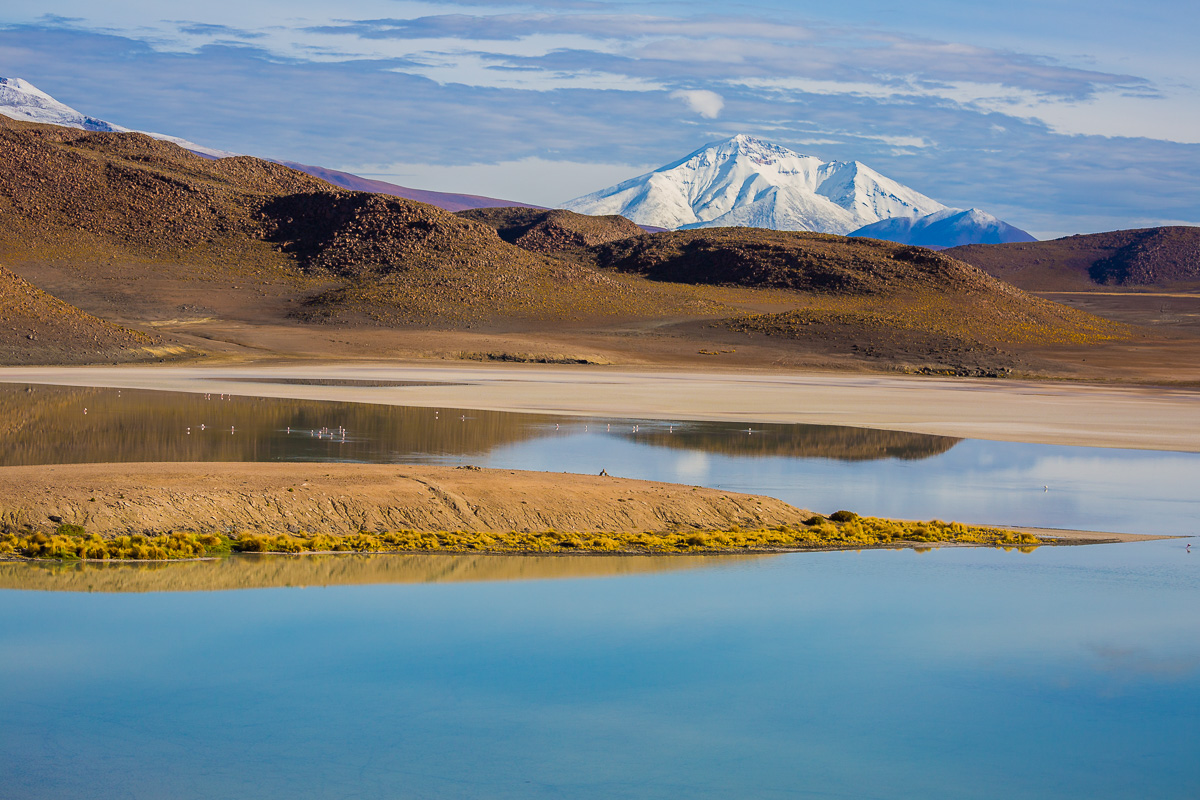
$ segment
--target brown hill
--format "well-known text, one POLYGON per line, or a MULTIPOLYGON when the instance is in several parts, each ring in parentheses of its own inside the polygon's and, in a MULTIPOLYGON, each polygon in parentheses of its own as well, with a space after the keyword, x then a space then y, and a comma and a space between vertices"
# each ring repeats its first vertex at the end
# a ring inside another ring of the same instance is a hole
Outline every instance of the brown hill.
POLYGON ((974 265, 991 274, 1029 291, 1074 291, 1158 288, 1200 285, 1200 227, 1173 226, 1072 236, 1050 241, 989 245, 967 245, 943 251, 948 255, 974 265))
POLYGON ((7 364, 91 363, 142 360, 161 357, 167 353, 157 337, 125 328, 97 318, 42 291, 0 265, 0 357, 7 364))
POLYGON ((61 127, 26 124, 0 117, 0 208, 9 223, 0 234, 0 245, 7 250, 49 245, 82 245, 86 250, 107 245, 160 256, 210 248, 235 252, 247 249, 262 229, 254 214, 264 197, 330 188, 324 182, 273 163, 247 157, 209 160, 170 144, 139 134, 96 133, 61 127))
POLYGON ((645 232, 636 224, 619 215, 599 216, 584 215, 562 209, 548 210, 509 207, 480 209, 459 212, 458 216, 492 226, 503 240, 529 251, 540 253, 564 253, 641 235, 645 232))
POLYGON ((956 290, 1007 290, 999 282, 987 280, 977 269, 924 248, 824 234, 745 228, 715 228, 652 234, 603 245, 595 250, 597 263, 607 268, 643 275, 651 279, 677 282, 778 288, 809 292, 852 295, 871 295, 924 286, 956 290))
MULTIPOLYGON (((57 260, 76 272, 72 299, 88 300, 88 270, 127 285, 165 273, 174 280, 225 282, 223 292, 245 279, 282 281, 300 308, 289 315, 305 321, 416 325, 506 324, 581 316, 617 317, 701 307, 691 301, 660 297, 657 288, 642 292, 593 268, 536 255, 501 240, 493 228, 415 201, 340 189, 276 163, 245 157, 211 160, 139 134, 96 133, 4 120, 0 120, 0 209, 15 222, 0 234, 0 251, 35 269, 57 260)), ((223 298, 197 283, 169 291, 208 307, 223 298)), ((241 313, 262 320, 263 305, 250 303, 241 313)))
MULTIPOLYGON (((402 198, 343 190, 278 164, 247 157, 211 160, 139 134, 95 133, 0 119, 0 257, 17 275, 88 313, 130 324, 153 324, 190 342, 229 342, 229 349, 305 352, 320 337, 331 354, 341 352, 353 335, 316 333, 300 323, 328 323, 340 331, 363 325, 396 329, 473 330, 456 345, 444 336, 432 345, 440 352, 471 353, 492 344, 468 338, 503 334, 510 353, 618 352, 639 360, 646 344, 671 353, 734 352, 723 343, 752 334, 767 364, 799 352, 816 354, 814 363, 856 361, 990 370, 1016 361, 998 348, 1012 344, 1087 343, 1125 336, 1128 329, 1024 294, 964 263, 917 248, 841 237, 747 229, 718 229, 638 235, 635 225, 620 218, 592 218, 561 211, 499 210, 460 216, 402 198), (569 329, 583 336, 564 348, 569 329)), ((396 355, 398 339, 363 334, 359 352, 396 355)))
POLYGON ((1001 375, 1002 365, 1015 363, 1011 355, 996 348, 1014 345, 1081 344, 1129 337, 1129 327, 1026 294, 966 263, 923 248, 822 234, 741 228, 720 228, 655 234, 607 244, 592 249, 597 263, 607 268, 642 275, 653 280, 785 289, 798 293, 792 310, 727 319, 723 324, 733 331, 827 343, 833 349, 848 347, 858 355, 911 364, 952 364, 950 371, 966 374, 1001 375))

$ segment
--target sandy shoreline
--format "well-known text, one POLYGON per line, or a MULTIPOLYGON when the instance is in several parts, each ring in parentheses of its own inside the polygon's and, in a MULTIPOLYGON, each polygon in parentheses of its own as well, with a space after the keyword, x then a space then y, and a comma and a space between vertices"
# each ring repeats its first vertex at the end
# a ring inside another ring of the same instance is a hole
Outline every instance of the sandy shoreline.
POLYGON ((414 406, 670 420, 722 420, 752 423, 804 423, 875 428, 959 437, 1035 443, 1200 452, 1200 392, 1188 389, 938 378, 933 377, 755 372, 729 373, 570 366, 289 362, 260 364, 87 367, 0 367, 0 382, 110 387, 414 406), (325 385, 269 382, 262 379, 324 381, 325 385), (360 382, 383 382, 403 385, 371 386, 360 382))
MULTIPOLYGON (((834 526, 824 533, 811 512, 769 497, 685 485, 609 477, 465 467, 307 463, 193 462, 189 463, 75 464, 0 468, 0 527, 6 535, 53 535, 61 524, 110 540, 140 534, 155 536, 171 532, 262 537, 250 552, 318 552, 342 548, 338 540, 359 538, 359 551, 485 552, 530 553, 575 548, 621 554, 690 546, 711 553, 749 553, 987 544, 1096 543, 1172 538, 1095 532, 1007 528, 1037 536, 1022 538, 966 528, 915 522, 899 529, 890 521, 885 539, 856 534, 846 539, 834 526), (933 529, 944 530, 939 539, 924 539, 933 529), (726 532, 714 541, 711 532, 726 532)), ((165 556, 108 555, 97 558, 190 558, 206 554, 203 549, 165 556)))

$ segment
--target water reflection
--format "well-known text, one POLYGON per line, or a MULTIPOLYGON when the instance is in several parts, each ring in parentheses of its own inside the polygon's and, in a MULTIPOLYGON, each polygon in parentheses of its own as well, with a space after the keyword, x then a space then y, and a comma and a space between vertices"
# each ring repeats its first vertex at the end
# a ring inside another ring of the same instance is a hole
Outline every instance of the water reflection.
POLYGON ((561 439, 582 434, 610 434, 617 439, 632 438, 640 444, 740 456, 818 457, 852 461, 894 458, 919 459, 945 453, 958 439, 898 432, 828 426, 766 425, 749 432, 724 423, 640 423, 635 430, 629 421, 568 419, 543 415, 232 396, 78 387, 0 385, 0 466, 39 464, 159 461, 321 461, 446 463, 486 454, 507 445, 553 437, 561 439))
POLYGON ((0 465, 138 461, 345 461, 375 463, 473 464, 486 467, 595 474, 603 469, 614 476, 685 483, 776 497, 794 505, 829 513, 841 507, 876 516, 1153 534, 1200 533, 1200 454, 1074 447, 957 439, 889 431, 813 425, 741 425, 729 422, 686 422, 585 419, 495 412, 413 408, 378 405, 91 388, 0 385, 0 465))
POLYGON ((0 465, 164 461, 344 461, 382 463, 402 461, 432 462, 484 453, 503 444, 535 438, 554 428, 551 417, 478 411, 453 411, 348 403, 80 387, 0 386, 0 465))
POLYGON ((789 798, 1189 800, 1200 796, 1195 750, 1200 734, 1200 563, 1175 540, 1141 544, 1040 549, 1029 555, 970 548, 786 555, 695 569, 587 580, 424 583, 232 592, 108 593, 0 591, 0 795, 6 799, 271 798, 576 798, 789 798))
POLYGON ((945 453, 962 440, 956 438, 876 429, 821 425, 759 425, 741 427, 728 423, 699 423, 680 425, 655 423, 650 425, 640 424, 636 432, 624 432, 624 436, 645 445, 731 455, 763 457, 822 458, 844 461, 865 461, 885 459, 921 460, 945 453))
POLYGON ((394 554, 378 555, 346 554, 340 555, 272 556, 237 555, 217 560, 164 563, 104 563, 0 562, 0 589, 117 593, 213 591, 254 588, 529 580, 626 576, 692 569, 772 557, 760 555, 736 556, 531 556, 489 555, 394 554))

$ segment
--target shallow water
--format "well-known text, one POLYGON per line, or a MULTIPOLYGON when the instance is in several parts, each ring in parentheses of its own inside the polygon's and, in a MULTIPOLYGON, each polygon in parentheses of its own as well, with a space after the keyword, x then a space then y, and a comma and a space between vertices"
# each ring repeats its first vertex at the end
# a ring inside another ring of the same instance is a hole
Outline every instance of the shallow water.
POLYGON ((1139 533, 1195 534, 1200 526, 1200 454, 1020 444, 832 426, 783 425, 583 419, 507 413, 91 388, 0 385, 0 465, 124 461, 353 461, 379 463, 438 463, 593 473, 689 483, 766 494, 825 513, 844 507, 869 515, 1139 533))
POLYGON ((1193 798, 1200 795, 1200 616, 1200 553, 1189 555, 1177 540, 1133 544, 1039 549, 1030 554, 982 549, 819 553, 711 563, 680 571, 582 579, 398 584, 163 594, 0 591, 0 770, 5 798, 416 797, 755 798, 1193 798))
MULTIPOLYGON (((1200 797, 1200 554, 1170 540, 1133 544, 1038 549, 1029 554, 973 548, 796 554, 742 559, 436 556, 253 558, 170 565, 0 565, 0 798, 460 798, 1073 798, 1200 797)), ((826 512, 842 506, 871 514, 1142 532, 1192 533, 1199 515, 1200 455, 996 443, 837 427, 640 422, 94 389, 0 386, 0 464, 159 460, 322 460, 443 463, 616 474, 762 492, 826 512)))

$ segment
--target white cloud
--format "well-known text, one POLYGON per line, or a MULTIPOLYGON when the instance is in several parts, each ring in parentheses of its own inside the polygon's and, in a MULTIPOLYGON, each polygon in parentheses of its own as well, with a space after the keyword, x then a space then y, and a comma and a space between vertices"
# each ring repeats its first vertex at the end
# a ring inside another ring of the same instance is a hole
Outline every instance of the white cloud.
POLYGON ((708 119, 713 119, 717 118, 724 106, 724 98, 715 92, 707 90, 676 90, 669 95, 673 99, 682 100, 689 109, 708 119))

